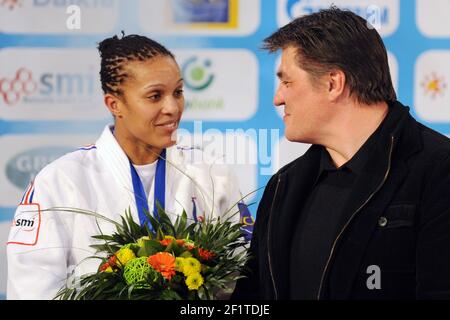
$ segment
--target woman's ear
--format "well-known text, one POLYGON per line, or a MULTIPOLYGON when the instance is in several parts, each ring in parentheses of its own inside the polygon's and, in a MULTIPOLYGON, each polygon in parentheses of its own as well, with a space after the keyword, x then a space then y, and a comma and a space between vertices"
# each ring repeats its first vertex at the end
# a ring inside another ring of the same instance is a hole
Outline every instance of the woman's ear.
POLYGON ((122 116, 122 103, 119 98, 118 99, 115 95, 108 93, 107 92, 104 96, 104 102, 107 107, 113 116, 116 117, 121 118, 122 116))

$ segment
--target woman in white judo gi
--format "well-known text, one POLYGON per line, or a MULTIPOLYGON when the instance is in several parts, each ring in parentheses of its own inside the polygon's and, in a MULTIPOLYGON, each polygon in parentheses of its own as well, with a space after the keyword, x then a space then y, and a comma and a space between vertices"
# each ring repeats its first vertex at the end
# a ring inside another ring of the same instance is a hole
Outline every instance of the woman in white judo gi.
POLYGON ((44 168, 29 185, 17 209, 9 237, 7 249, 8 261, 7 299, 52 299, 72 274, 79 275, 97 271, 98 259, 86 259, 95 252, 90 246, 96 242, 90 237, 101 232, 105 234, 114 232, 114 225, 91 216, 60 211, 43 211, 53 207, 67 207, 92 210, 118 222, 127 208, 131 208, 135 220, 146 224, 144 210, 154 211, 156 198, 171 216, 179 215, 185 209, 191 219, 195 220, 206 214, 222 215, 241 199, 236 179, 225 165, 215 164, 211 167, 211 163, 199 149, 177 147, 173 138, 180 121, 184 107, 183 84, 179 68, 172 53, 158 43, 140 35, 107 38, 100 43, 101 65, 100 73, 105 103, 114 118, 114 125, 107 126, 95 144, 65 155, 44 168))

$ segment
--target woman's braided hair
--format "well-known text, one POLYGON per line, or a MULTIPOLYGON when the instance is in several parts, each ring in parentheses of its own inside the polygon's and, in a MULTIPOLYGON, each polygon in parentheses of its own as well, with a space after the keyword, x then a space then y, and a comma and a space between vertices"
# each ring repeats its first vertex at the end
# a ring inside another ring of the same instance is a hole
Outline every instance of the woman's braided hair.
POLYGON ((157 42, 144 36, 136 35, 125 35, 122 30, 122 38, 118 38, 117 35, 102 41, 98 44, 98 49, 100 53, 101 61, 100 78, 102 86, 103 92, 119 95, 124 95, 120 85, 130 76, 124 67, 127 62, 132 61, 144 61, 159 56, 168 56, 174 58, 174 55, 166 48, 157 42))

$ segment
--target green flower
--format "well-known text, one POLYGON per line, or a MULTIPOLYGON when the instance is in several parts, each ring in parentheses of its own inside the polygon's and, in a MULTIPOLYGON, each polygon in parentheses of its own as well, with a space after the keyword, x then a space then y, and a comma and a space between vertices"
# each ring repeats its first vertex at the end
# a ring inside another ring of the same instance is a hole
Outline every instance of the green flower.
POLYGON ((135 258, 131 260, 126 264, 123 275, 125 280, 128 285, 135 285, 136 288, 151 288, 153 284, 159 278, 158 272, 153 269, 147 261, 147 257, 142 257, 138 258, 135 258))

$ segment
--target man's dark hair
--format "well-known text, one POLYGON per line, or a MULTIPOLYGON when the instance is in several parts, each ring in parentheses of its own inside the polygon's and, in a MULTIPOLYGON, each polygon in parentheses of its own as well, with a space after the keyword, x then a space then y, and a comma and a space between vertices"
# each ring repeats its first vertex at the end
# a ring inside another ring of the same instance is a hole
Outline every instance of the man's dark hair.
POLYGON ((166 48, 157 42, 144 36, 136 35, 129 35, 125 36, 122 30, 122 38, 118 38, 117 35, 99 42, 98 48, 101 58, 101 63, 100 78, 104 94, 109 93, 119 95, 123 95, 120 85, 130 76, 124 68, 127 62, 132 61, 144 61, 159 56, 168 56, 174 58, 174 55, 166 48))
POLYGON ((351 95, 355 95, 359 102, 369 104, 385 101, 396 101, 396 95, 390 75, 386 49, 380 36, 376 30, 369 25, 367 21, 350 11, 341 10, 333 6, 331 8, 298 18, 281 28, 273 34, 265 39, 263 48, 272 52, 292 46, 298 49, 298 65, 315 79, 334 69, 340 69, 345 73, 347 85, 351 95))

